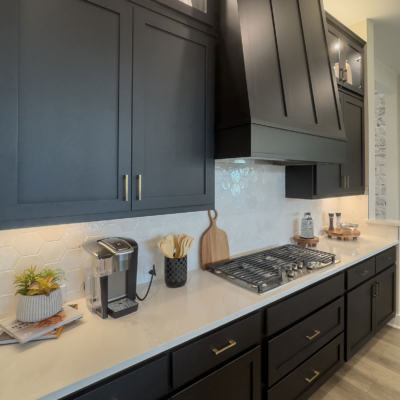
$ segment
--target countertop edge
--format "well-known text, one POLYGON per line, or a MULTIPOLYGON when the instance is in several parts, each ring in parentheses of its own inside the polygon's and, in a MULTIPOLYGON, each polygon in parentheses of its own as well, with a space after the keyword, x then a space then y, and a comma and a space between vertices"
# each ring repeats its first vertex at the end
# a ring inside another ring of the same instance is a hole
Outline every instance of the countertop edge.
POLYGON ((54 400, 71 394, 84 388, 94 384, 113 375, 123 371, 173 348, 202 335, 220 327, 246 315, 256 311, 283 298, 299 291, 318 282, 353 266, 386 250, 399 244, 399 240, 393 240, 393 242, 384 246, 379 249, 346 264, 337 264, 320 271, 305 282, 300 282, 296 285, 276 295, 237 312, 180 337, 132 358, 93 375, 49 394, 39 398, 38 400, 54 400))

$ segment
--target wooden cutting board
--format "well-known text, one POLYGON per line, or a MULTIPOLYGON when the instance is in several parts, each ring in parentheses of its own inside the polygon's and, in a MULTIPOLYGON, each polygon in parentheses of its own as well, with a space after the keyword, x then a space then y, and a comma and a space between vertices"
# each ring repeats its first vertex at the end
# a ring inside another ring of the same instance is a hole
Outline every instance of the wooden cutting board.
POLYGON ((222 230, 217 227, 217 222, 218 214, 216 210, 214 210, 215 214, 215 218, 213 218, 210 211, 208 211, 209 218, 211 223, 210 227, 204 234, 201 240, 201 265, 203 270, 207 269, 209 264, 229 259, 230 258, 229 249, 229 244, 226 232, 222 230))

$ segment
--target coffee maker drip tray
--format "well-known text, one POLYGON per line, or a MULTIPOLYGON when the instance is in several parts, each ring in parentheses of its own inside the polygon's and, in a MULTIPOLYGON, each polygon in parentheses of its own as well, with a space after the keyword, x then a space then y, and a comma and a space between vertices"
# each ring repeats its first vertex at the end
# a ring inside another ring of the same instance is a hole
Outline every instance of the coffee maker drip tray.
POLYGON ((119 318, 134 312, 138 309, 138 303, 126 297, 127 298, 120 299, 109 303, 108 306, 108 313, 111 317, 115 318, 119 318))

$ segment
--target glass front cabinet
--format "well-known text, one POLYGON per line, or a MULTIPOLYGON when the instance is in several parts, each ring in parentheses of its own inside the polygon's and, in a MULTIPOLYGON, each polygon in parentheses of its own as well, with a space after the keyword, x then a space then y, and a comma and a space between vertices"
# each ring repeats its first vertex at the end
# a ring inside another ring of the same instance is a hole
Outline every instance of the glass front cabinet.
POLYGON ((208 25, 213 26, 215 25, 215 0, 154 0, 157 2, 161 3, 202 22, 208 25))
POLYGON ((365 94, 364 93, 363 57, 363 48, 347 37, 331 25, 328 25, 328 36, 327 38, 331 63, 333 69, 333 73, 336 77, 339 86, 346 88, 361 95, 365 94))

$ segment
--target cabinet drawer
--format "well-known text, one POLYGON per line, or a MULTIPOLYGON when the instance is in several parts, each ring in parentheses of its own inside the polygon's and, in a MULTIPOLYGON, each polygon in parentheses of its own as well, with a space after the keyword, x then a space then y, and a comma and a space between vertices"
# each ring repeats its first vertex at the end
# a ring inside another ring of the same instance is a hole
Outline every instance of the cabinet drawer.
POLYGON ((268 337, 295 323, 309 314, 328 303, 344 294, 345 286, 344 273, 343 273, 328 280, 302 292, 297 295, 270 308, 266 312, 267 316, 266 321, 266 330, 268 337))
POLYGON ((376 273, 380 272, 386 268, 396 263, 396 247, 393 247, 381 253, 376 256, 376 273))
POLYGON ((306 399, 344 364, 344 335, 342 334, 335 339, 311 358, 280 382, 268 391, 268 400, 285 400, 306 399))
POLYGON ((215 372, 200 380, 194 384, 171 398, 171 400, 261 400, 261 348, 258 347, 229 363, 215 372))
POLYGON ((287 374, 293 370, 305 360, 325 345, 344 330, 344 296, 323 309, 272 340, 268 342, 268 368, 269 374, 268 381, 270 387, 287 374))
POLYGON ((131 400, 133 397, 133 392, 135 398, 143 400, 158 400, 164 398, 167 394, 169 389, 168 384, 168 358, 164 357, 134 371, 116 379, 80 396, 67 397, 68 399, 85 400, 131 400))
POLYGON ((173 388, 177 388, 185 384, 212 369, 226 362, 245 350, 257 344, 261 341, 261 313, 258 313, 192 344, 172 353, 173 379, 173 388))
POLYGON ((376 259, 374 257, 359 264, 353 267, 346 271, 347 277, 347 290, 351 289, 356 286, 373 277, 376 273, 376 269, 375 265, 376 259))

